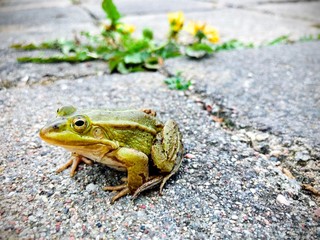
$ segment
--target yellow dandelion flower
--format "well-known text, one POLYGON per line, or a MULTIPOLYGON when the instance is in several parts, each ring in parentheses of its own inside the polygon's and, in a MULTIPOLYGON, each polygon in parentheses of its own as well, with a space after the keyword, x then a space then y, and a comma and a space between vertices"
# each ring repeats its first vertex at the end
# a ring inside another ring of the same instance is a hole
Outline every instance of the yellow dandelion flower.
POLYGON ((180 12, 173 12, 168 14, 168 18, 170 25, 170 29, 175 32, 179 32, 182 28, 184 24, 184 16, 183 12, 179 11, 180 12))
POLYGON ((130 34, 134 32, 135 30, 135 26, 130 24, 120 23, 119 22, 116 26, 116 28, 117 30, 122 32, 126 34, 130 34))
POLYGON ((187 24, 189 25, 187 25, 185 30, 191 34, 195 36, 201 32, 203 33, 206 26, 206 24, 201 22, 198 22, 192 21, 187 24))
POLYGON ((212 43, 218 43, 220 41, 220 37, 219 32, 216 28, 210 26, 206 26, 203 31, 203 32, 208 40, 212 43))

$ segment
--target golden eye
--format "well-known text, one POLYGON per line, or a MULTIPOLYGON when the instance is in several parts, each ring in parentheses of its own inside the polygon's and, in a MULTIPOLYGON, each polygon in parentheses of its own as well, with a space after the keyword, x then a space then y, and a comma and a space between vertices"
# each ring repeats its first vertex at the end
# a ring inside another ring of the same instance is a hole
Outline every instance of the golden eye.
POLYGON ((80 116, 76 116, 73 120, 73 128, 78 132, 84 132, 82 131, 86 130, 87 126, 87 121, 84 117, 80 116))

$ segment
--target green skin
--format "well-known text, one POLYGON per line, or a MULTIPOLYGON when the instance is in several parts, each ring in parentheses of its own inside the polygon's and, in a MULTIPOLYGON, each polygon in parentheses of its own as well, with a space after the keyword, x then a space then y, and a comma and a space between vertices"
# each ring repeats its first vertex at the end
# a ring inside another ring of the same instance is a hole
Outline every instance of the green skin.
POLYGON ((66 106, 57 110, 57 118, 43 127, 40 131, 40 137, 45 141, 53 145, 60 146, 72 152, 72 157, 67 163, 59 168, 56 172, 60 172, 71 166, 71 170, 70 175, 73 176, 79 163, 84 162, 88 164, 92 163, 90 160, 101 163, 118 170, 127 171, 128 174, 124 184, 112 187, 108 186, 103 189, 118 192, 111 200, 112 203, 119 198, 127 194, 133 194, 134 198, 142 192, 156 185, 161 184, 160 193, 166 181, 177 171, 182 161, 183 147, 180 132, 176 123, 172 120, 168 120, 164 125, 155 117, 155 113, 150 110, 119 110, 97 109, 90 109, 79 111, 74 106, 66 106), (149 168, 155 168, 157 175, 149 176, 149 168))

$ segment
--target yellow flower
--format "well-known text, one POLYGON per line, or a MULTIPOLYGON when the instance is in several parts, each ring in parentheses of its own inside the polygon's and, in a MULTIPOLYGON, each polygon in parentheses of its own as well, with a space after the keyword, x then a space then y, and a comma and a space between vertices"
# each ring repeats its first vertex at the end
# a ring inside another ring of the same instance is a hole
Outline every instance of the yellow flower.
POLYGON ((203 33, 206 26, 206 24, 201 22, 196 22, 193 21, 189 22, 189 23, 186 28, 186 31, 195 36, 200 32, 202 32, 203 33))
POLYGON ((135 30, 135 26, 130 24, 120 23, 119 22, 116 26, 116 29, 121 32, 126 34, 130 34, 134 32, 135 30))
POLYGON ((168 18, 170 25, 171 30, 175 32, 179 32, 182 28, 184 23, 184 16, 183 12, 179 11, 180 12, 173 12, 168 14, 168 18))
POLYGON ((218 30, 215 28, 210 26, 206 26, 204 29, 203 33, 204 33, 208 40, 212 43, 218 43, 220 40, 220 36, 218 30))
POLYGON ((206 25, 206 23, 200 22, 196 22, 192 21, 187 25, 186 30, 188 32, 194 36, 195 36, 201 39, 204 37, 208 39, 210 42, 215 43, 219 42, 220 39, 218 30, 216 28, 206 25))

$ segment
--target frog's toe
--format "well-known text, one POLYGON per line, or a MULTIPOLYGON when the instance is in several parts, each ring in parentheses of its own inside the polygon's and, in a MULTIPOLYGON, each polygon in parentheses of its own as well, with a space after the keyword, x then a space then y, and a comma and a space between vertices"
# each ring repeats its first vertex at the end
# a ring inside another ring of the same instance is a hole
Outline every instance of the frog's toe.
POLYGON ((162 176, 153 176, 149 177, 148 181, 146 182, 137 189, 135 191, 132 197, 133 200, 137 198, 139 194, 158 185, 159 184, 163 181, 164 176, 160 175, 162 176))
POLYGON ((103 190, 108 191, 119 191, 124 189, 128 187, 127 183, 124 184, 116 186, 107 186, 103 187, 103 190))
POLYGON ((130 193, 130 191, 129 187, 127 187, 123 189, 114 196, 112 197, 110 203, 111 201, 111 205, 112 204, 117 200, 122 197, 130 193))
POLYGON ((111 205, 112 204, 117 200, 122 197, 130 193, 130 190, 127 183, 124 184, 116 186, 109 186, 103 187, 103 190, 110 191, 117 191, 118 193, 114 196, 112 197, 110 203, 111 201, 111 205))
POLYGON ((88 165, 92 165, 93 163, 92 161, 82 156, 78 155, 74 153, 67 163, 66 163, 57 169, 56 172, 59 173, 63 171, 71 166, 70 175, 72 178, 75 175, 76 171, 77 168, 80 163, 83 162, 88 165))

